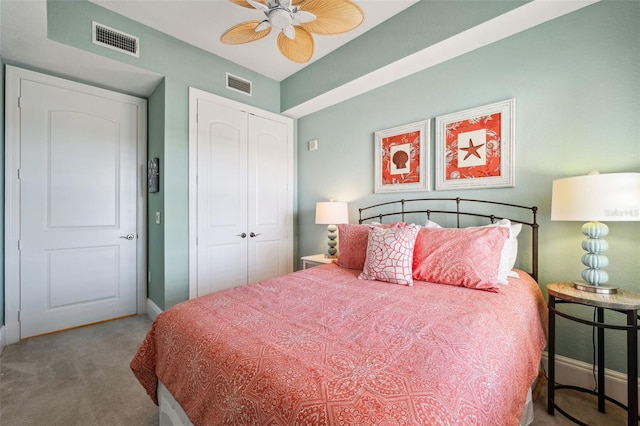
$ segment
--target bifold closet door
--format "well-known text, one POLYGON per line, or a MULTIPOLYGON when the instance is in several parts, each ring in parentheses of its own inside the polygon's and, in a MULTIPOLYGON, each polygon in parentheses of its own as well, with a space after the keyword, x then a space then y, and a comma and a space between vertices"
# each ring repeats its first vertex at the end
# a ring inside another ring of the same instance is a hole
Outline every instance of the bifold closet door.
POLYGON ((247 283, 247 246, 249 239, 247 229, 247 114, 242 112, 199 99, 198 104, 197 217, 197 296, 247 283))
POLYGON ((283 275, 290 271, 291 244, 290 169, 289 165, 291 145, 288 124, 278 121, 199 99, 198 103, 197 134, 197 296, 239 285, 283 275))
POLYGON ((249 235, 248 258, 248 282, 263 280, 286 274, 290 254, 288 235, 288 223, 291 214, 288 204, 289 196, 287 163, 289 146, 287 124, 254 115, 249 115, 248 124, 248 158, 249 162, 248 175, 248 231, 249 235))

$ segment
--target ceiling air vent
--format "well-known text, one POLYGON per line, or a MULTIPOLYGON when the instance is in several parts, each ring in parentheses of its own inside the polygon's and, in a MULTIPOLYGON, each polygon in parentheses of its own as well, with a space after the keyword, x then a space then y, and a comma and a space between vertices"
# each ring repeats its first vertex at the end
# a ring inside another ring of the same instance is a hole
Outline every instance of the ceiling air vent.
POLYGON ((92 40, 94 44, 109 48, 132 56, 139 57, 139 40, 138 38, 114 29, 99 23, 93 22, 92 40))
POLYGON ((226 73, 227 81, 227 89, 236 91, 241 92, 250 96, 251 96, 252 92, 252 82, 238 77, 228 73, 226 73))

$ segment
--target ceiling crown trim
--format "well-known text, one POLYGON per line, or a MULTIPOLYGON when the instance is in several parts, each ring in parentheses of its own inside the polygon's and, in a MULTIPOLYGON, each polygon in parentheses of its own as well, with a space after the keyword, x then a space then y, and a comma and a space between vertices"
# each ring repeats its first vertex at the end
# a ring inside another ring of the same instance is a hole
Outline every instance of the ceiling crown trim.
POLYGON ((300 118, 345 101, 449 60, 498 41, 556 18, 573 12, 595 3, 601 0, 552 1, 544 0, 535 0, 522 6, 433 45, 340 86, 282 112, 283 115, 296 119, 300 118))

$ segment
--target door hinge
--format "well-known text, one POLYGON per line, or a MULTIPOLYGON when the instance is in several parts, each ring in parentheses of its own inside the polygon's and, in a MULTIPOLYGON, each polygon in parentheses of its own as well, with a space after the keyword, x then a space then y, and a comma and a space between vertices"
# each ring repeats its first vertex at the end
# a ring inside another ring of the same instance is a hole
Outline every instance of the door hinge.
POLYGON ((17 170, 17 176, 18 180, 21 180, 21 170, 19 167, 17 170))
POLYGON ((21 311, 18 311, 18 322, 21 322, 21 311))
POLYGON ((18 251, 21 251, 22 249, 22 247, 21 240, 18 240, 18 251))
POLYGON ((22 97, 18 97, 18 108, 22 108, 23 106, 22 97))

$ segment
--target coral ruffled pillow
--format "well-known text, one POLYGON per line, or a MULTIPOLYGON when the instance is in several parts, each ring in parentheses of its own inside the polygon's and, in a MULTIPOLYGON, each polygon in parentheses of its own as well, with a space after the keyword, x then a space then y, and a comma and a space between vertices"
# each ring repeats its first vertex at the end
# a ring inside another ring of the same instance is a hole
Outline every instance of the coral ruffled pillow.
POLYGON ((498 292, 498 274, 502 250, 509 235, 509 227, 503 226, 493 226, 491 227, 463 228, 422 228, 418 234, 415 245, 413 265, 413 279, 460 286, 498 292))
MULTIPOLYGON (((338 234, 339 254, 336 262, 339 266, 350 269, 357 269, 362 270, 365 262, 369 232, 374 226, 370 224, 340 224, 338 227, 338 234)), ((395 228, 407 226, 403 221, 397 223, 382 225, 375 225, 375 227, 383 228, 395 228)))
POLYGON ((416 237, 420 227, 413 225, 400 228, 382 228, 374 227, 369 233, 365 264, 362 272, 358 278, 362 279, 382 281, 397 284, 413 286, 412 265, 416 237))

